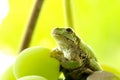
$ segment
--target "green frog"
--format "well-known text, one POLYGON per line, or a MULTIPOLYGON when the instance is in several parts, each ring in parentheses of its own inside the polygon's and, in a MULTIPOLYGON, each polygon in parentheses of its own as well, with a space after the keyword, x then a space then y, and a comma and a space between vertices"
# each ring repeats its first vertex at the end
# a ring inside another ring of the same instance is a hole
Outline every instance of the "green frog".
POLYGON ((68 80, 77 80, 77 76, 79 80, 80 76, 85 76, 82 74, 89 74, 95 71, 99 71, 102 70, 101 66, 99 65, 94 53, 92 49, 81 40, 72 29, 68 27, 69 28, 57 28, 53 29, 52 34, 52 35, 54 38, 58 46, 58 47, 51 52, 51 56, 55 58, 60 62, 62 69, 63 72, 65 76, 66 77, 71 79, 65 79, 68 80))

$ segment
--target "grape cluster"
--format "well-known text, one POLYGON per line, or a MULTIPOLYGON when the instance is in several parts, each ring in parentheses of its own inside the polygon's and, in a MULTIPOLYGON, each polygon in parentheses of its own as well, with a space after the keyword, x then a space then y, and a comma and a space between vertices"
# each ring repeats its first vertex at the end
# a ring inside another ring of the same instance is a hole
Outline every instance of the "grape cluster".
POLYGON ((19 54, 16 59, 15 63, 4 73, 0 80, 58 80, 59 74, 60 74, 59 71, 59 66, 60 66, 59 62, 55 59, 51 57, 50 56, 51 49, 50 51, 49 49, 37 46, 38 47, 34 47, 28 48, 19 53, 19 54))

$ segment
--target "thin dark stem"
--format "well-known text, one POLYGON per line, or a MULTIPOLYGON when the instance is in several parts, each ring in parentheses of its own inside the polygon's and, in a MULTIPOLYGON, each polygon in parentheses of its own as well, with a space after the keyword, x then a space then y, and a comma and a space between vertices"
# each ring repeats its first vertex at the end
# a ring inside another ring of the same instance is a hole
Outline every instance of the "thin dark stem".
POLYGON ((28 47, 30 43, 34 29, 35 29, 36 24, 40 11, 44 0, 35 0, 34 6, 33 7, 32 12, 30 16, 29 21, 27 24, 26 29, 24 35, 23 40, 21 44, 19 52, 28 47))

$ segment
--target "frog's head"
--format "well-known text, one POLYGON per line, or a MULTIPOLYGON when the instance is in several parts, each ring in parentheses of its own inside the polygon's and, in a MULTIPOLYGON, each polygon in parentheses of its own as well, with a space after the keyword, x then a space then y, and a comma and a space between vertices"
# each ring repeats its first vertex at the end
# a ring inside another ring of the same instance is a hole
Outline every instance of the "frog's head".
POLYGON ((69 44, 69 42, 70 42, 74 44, 78 45, 80 41, 79 39, 71 28, 57 28, 53 29, 52 33, 53 37, 57 40, 57 42, 62 43, 66 44, 65 43, 69 44))

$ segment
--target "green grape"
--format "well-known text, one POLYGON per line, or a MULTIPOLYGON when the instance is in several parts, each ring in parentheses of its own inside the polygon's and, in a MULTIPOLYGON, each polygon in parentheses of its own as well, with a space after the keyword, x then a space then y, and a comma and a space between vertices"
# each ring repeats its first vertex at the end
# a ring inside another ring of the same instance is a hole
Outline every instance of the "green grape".
POLYGON ((16 80, 47 80, 47 79, 41 76, 37 76, 31 75, 33 76, 25 76, 18 79, 16 80))
POLYGON ((3 74, 0 79, 1 80, 16 80, 13 74, 13 66, 10 66, 3 74))
POLYGON ((35 75, 42 76, 48 79, 49 80, 57 80, 59 76, 59 62, 55 59, 50 57, 50 53, 51 51, 49 49, 40 47, 31 47, 33 48, 28 48, 22 51, 18 56, 13 67, 13 71, 15 76, 17 79, 24 76, 31 75, 35 75))

